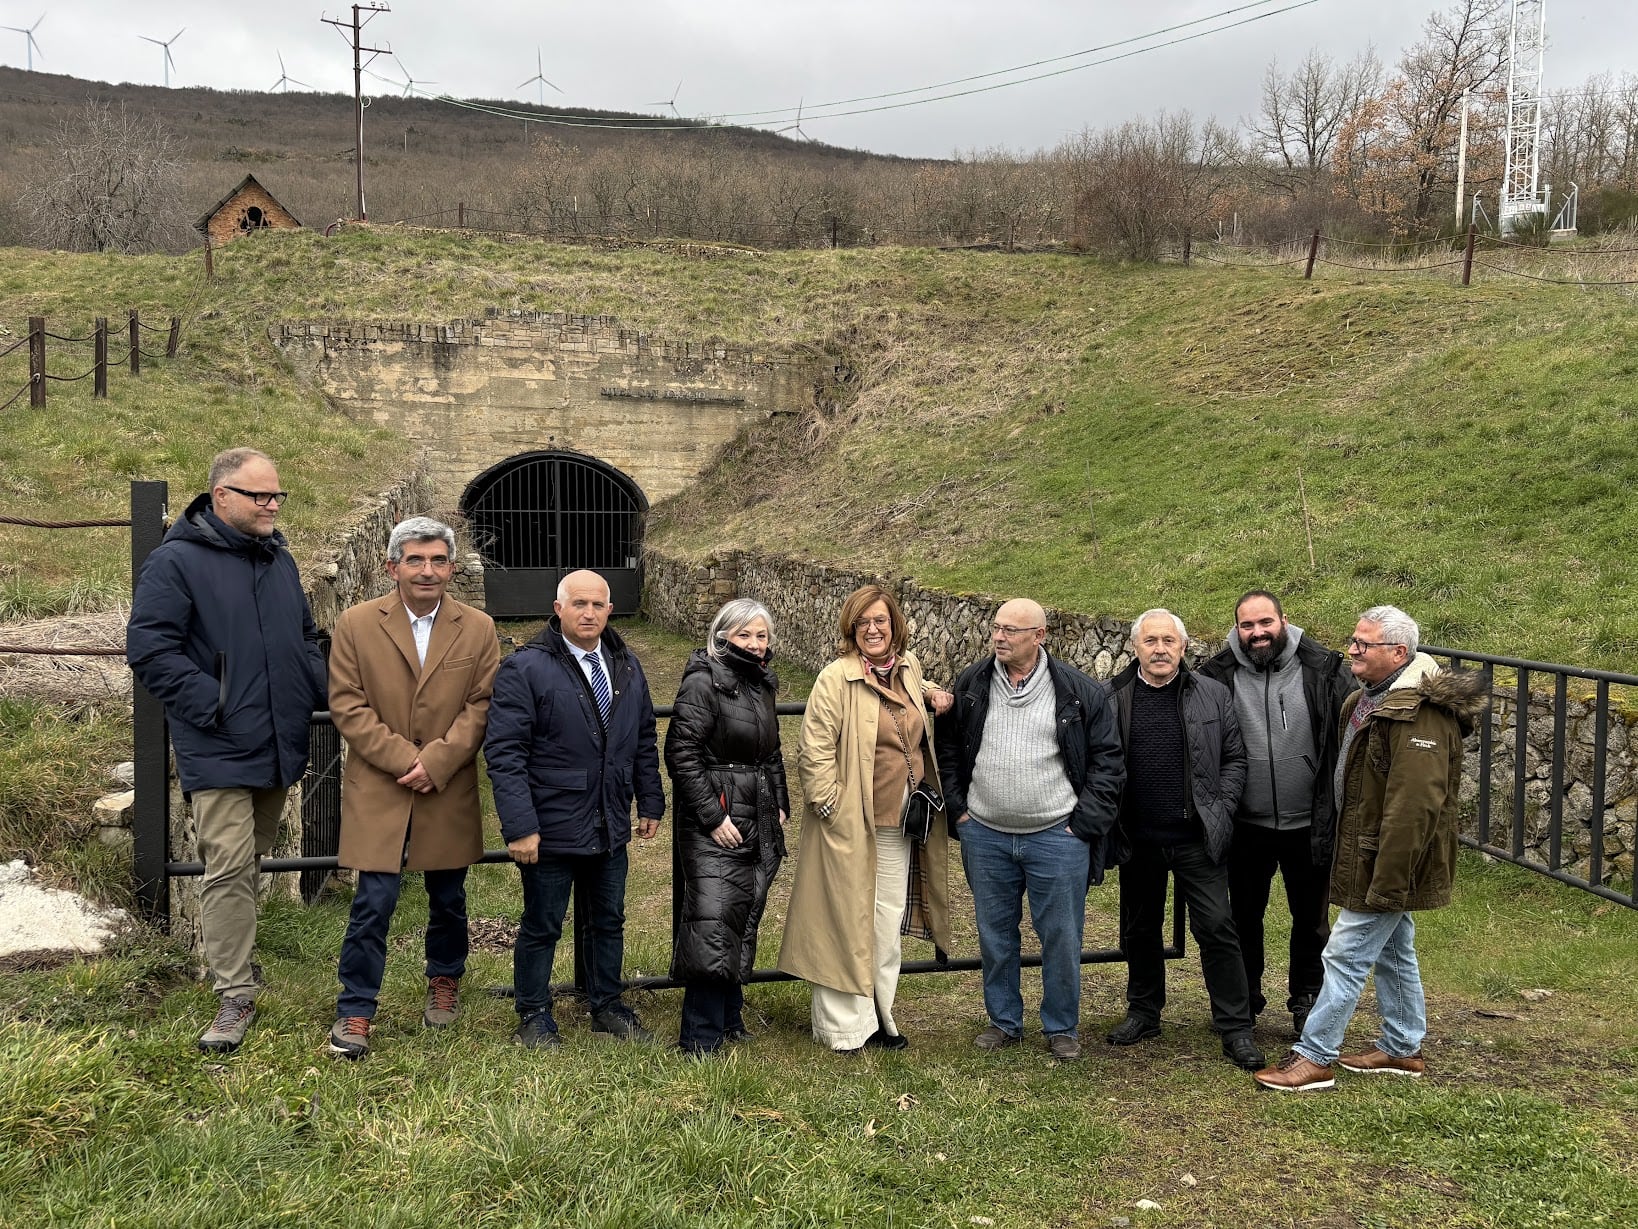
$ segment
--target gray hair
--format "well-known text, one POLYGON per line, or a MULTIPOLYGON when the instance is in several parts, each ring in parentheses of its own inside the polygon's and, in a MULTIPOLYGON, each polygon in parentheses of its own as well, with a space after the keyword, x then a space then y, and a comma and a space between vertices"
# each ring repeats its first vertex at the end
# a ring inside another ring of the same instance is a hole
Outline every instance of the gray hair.
POLYGON ((390 534, 387 551, 388 561, 395 563, 401 562, 405 545, 409 543, 439 540, 445 543, 452 559, 455 555, 455 533, 448 525, 427 516, 415 516, 402 521, 393 528, 390 534))
POLYGON ((273 465, 272 458, 262 451, 248 447, 237 447, 222 451, 213 458, 208 473, 208 490, 212 491, 254 459, 261 459, 273 465))
POLYGON ((1377 625, 1380 629, 1380 635, 1384 643, 1406 646, 1408 655, 1414 656, 1419 646, 1419 626, 1408 614, 1393 605, 1382 605, 1365 610, 1359 620, 1377 625))
POLYGON ((1149 619, 1162 617, 1171 619, 1180 638, 1187 642, 1188 636, 1184 622, 1172 612, 1164 608, 1153 608, 1142 613, 1132 622, 1130 638, 1134 643, 1143 623, 1149 619))
POLYGON ((707 654, 713 658, 720 658, 724 646, 731 636, 758 618, 764 619, 768 629, 770 646, 774 636, 774 622, 767 608, 760 602, 747 598, 736 598, 723 605, 714 618, 708 630, 705 647, 707 654))

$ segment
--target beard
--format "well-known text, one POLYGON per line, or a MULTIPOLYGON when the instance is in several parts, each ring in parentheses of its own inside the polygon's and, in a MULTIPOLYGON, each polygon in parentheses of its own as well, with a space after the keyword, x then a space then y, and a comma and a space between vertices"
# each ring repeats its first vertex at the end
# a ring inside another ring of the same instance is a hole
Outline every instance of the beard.
POLYGON ((1265 670, 1284 653, 1289 643, 1288 632, 1282 627, 1281 631, 1269 641, 1255 645, 1244 645, 1246 656, 1258 670, 1265 670))

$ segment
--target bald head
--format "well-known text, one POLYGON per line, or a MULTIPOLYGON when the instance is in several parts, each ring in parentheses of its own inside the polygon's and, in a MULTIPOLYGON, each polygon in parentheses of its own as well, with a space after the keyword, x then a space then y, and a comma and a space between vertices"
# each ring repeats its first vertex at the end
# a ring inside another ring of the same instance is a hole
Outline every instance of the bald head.
POLYGON ((1041 605, 1030 599, 1016 598, 1003 603, 997 611, 991 626, 992 644, 997 661, 1014 681, 1023 679, 1035 668, 1045 633, 1045 612, 1041 605))
POLYGON ((573 644, 588 652, 596 650, 612 609, 610 588, 604 577, 592 570, 578 570, 565 575, 559 583, 554 610, 559 617, 562 634, 573 644))

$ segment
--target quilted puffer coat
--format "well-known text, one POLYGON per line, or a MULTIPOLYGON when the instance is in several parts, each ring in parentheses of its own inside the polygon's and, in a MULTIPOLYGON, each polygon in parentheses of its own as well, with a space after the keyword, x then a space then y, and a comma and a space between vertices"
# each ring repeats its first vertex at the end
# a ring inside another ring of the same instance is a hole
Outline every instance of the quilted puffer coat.
POLYGON ((696 649, 686 666, 665 742, 664 759, 673 783, 674 873, 682 888, 676 909, 671 976, 686 981, 745 981, 754 968, 758 929, 771 883, 787 850, 779 815, 790 810, 775 704, 778 681, 765 664, 728 643, 718 659, 696 649), (734 850, 718 847, 709 834, 730 817, 743 841, 734 850))

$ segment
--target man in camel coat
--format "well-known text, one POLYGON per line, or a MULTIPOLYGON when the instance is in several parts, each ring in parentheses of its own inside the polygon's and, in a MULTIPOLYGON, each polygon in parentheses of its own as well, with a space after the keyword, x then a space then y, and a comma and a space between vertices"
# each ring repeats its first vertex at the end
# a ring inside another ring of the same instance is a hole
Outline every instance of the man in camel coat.
POLYGON ((484 736, 499 653, 494 624, 487 615, 444 594, 454 569, 454 533, 446 524, 416 516, 395 526, 389 538, 387 569, 397 587, 385 597, 356 605, 342 614, 335 629, 330 660, 330 703, 333 722, 350 747, 343 782, 339 863, 358 871, 358 883, 337 969, 342 988, 329 1041, 331 1053, 353 1059, 365 1056, 384 971, 388 928, 398 902, 403 870, 423 871, 430 909, 425 944, 428 990, 423 1025, 447 1028, 459 1013, 458 990, 469 948, 465 895, 466 870, 483 851, 476 755, 484 736))

